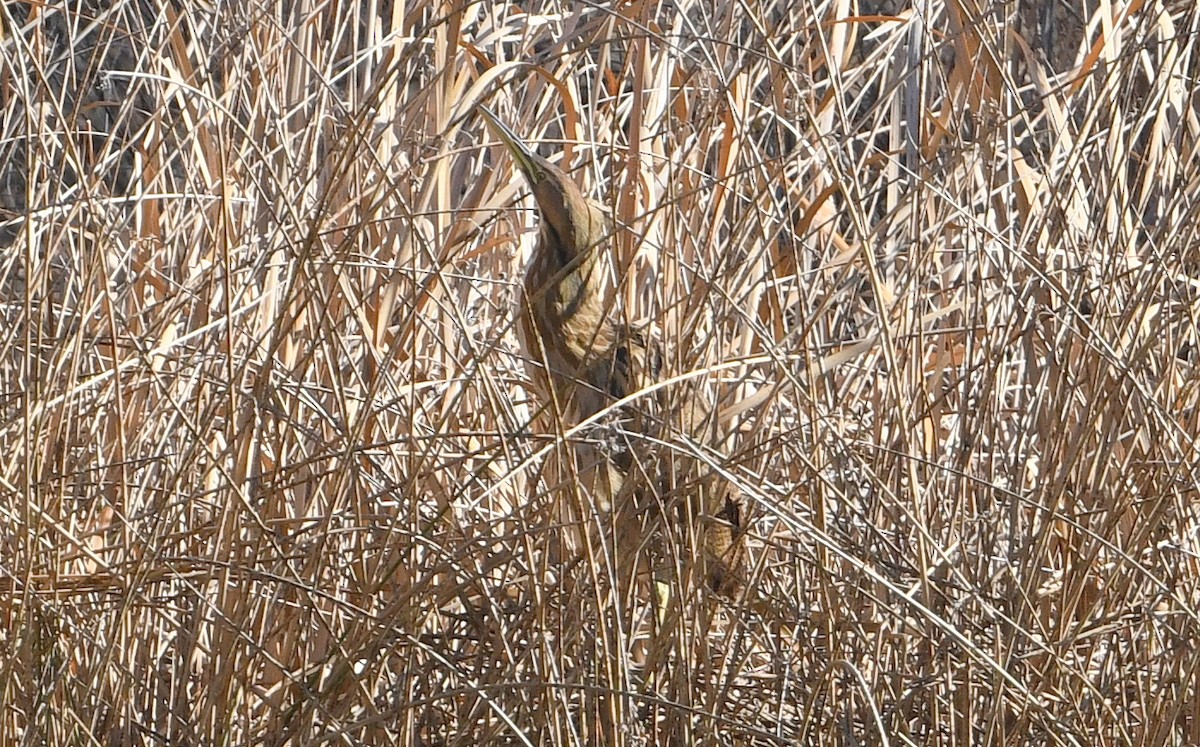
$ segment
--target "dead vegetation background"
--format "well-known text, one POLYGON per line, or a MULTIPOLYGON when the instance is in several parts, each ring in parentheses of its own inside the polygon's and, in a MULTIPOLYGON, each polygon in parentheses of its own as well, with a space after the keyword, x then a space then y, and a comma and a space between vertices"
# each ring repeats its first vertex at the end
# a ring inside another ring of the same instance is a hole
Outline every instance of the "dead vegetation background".
POLYGON ((3 4, 0 46, 0 392, 0 744, 647 744, 1194 745, 1200 743, 1196 486, 1200 18, 1193 2, 746 2, 730 3, 52 2, 3 4), (539 477, 564 440, 590 436, 534 429, 524 367, 512 333, 512 310, 534 219, 526 190, 471 109, 480 99, 576 172, 628 230, 618 242, 628 312, 654 320, 671 343, 671 372, 722 394, 732 435, 716 465, 740 490, 750 523, 748 592, 724 603, 685 589, 682 612, 651 639, 648 607, 609 598, 605 535, 589 525, 591 552, 565 555, 554 502, 578 496, 539 477))

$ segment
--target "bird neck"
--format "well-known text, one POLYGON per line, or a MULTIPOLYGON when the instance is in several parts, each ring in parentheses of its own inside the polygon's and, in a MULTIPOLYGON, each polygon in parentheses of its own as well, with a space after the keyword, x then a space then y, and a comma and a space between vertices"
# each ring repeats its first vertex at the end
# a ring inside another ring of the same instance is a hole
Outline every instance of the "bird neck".
POLYGON ((561 236, 544 222, 525 280, 525 290, 537 329, 546 349, 556 351, 562 358, 556 364, 572 371, 608 354, 613 337, 604 261, 607 235, 596 228, 603 223, 593 213, 586 221, 577 222, 575 236, 561 236))

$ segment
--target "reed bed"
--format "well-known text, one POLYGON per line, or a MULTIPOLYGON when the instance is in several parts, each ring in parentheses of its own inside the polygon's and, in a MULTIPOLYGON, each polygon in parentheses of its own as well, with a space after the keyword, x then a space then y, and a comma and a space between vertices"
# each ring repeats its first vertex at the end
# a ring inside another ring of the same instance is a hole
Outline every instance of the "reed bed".
POLYGON ((0 744, 1200 745, 1197 327, 1200 298, 1200 15, 1192 2, 821 2, 462 3, 52 0, 0 9, 0 514, 0 744), (474 110, 481 101, 570 170, 613 212, 623 314, 651 323, 668 345, 660 394, 704 392, 719 402, 729 437, 715 450, 684 442, 647 445, 647 453, 691 453, 737 489, 747 526, 747 588, 731 600, 685 585, 676 613, 658 621, 649 598, 613 598, 613 541, 576 487, 550 478, 571 442, 604 433, 540 419, 512 317, 536 218, 527 189, 474 110))

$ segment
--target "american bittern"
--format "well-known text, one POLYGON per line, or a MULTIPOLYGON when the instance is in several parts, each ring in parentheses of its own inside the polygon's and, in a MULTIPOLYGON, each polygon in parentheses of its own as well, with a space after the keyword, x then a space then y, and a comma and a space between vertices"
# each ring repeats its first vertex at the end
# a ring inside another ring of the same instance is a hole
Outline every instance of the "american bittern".
MULTIPOLYGON (((617 401, 642 389, 656 374, 651 346, 637 330, 614 318, 611 295, 604 291, 614 227, 604 209, 586 198, 579 186, 560 169, 539 155, 483 106, 479 107, 495 136, 503 143, 532 189, 540 217, 539 236, 526 270, 519 319, 522 341, 535 367, 535 383, 557 415, 578 422, 598 414, 617 401)), ((740 579, 739 511, 725 486, 714 486, 712 477, 700 478, 694 465, 654 478, 692 494, 686 515, 700 514, 704 547, 705 577, 712 589, 728 595, 737 589, 740 579)), ((608 511, 625 483, 635 472, 642 481, 659 471, 634 465, 631 448, 601 456, 598 479, 592 481, 592 500, 599 510, 608 511)), ((677 430, 692 438, 706 440, 712 418, 693 401, 662 415, 671 424, 659 430, 677 430)), ((633 489, 641 495, 656 487, 638 485, 633 489)), ((679 465, 679 459, 663 459, 662 463, 679 465)), ((646 429, 650 418, 641 418, 639 426, 646 429)))

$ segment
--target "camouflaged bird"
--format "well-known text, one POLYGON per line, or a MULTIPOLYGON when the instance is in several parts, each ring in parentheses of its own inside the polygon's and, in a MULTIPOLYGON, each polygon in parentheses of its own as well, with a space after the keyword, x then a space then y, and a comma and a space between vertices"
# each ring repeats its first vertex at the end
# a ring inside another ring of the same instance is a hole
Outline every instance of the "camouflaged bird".
MULTIPOLYGON (((537 154, 485 107, 479 107, 486 120, 530 185, 539 213, 539 235, 526 270, 519 312, 520 336, 531 361, 536 390, 567 427, 594 416, 653 382, 658 372, 656 345, 639 330, 614 318, 612 294, 605 291, 605 277, 610 266, 614 224, 604 209, 584 196, 579 186, 554 164, 537 154)), ((684 514, 697 529, 704 545, 704 576, 710 587, 721 594, 732 594, 740 587, 742 562, 740 512, 724 481, 705 474, 702 465, 676 451, 651 469, 634 458, 641 449, 626 444, 613 448, 588 446, 577 457, 581 464, 595 463, 595 478, 588 484, 595 506, 608 513, 623 490, 664 495, 679 491, 688 494, 684 514)), ((652 417, 631 417, 632 429, 662 441, 680 434, 705 444, 714 441, 713 419, 689 397, 669 415, 661 411, 652 417)), ((638 399, 631 410, 642 413, 638 399)))

